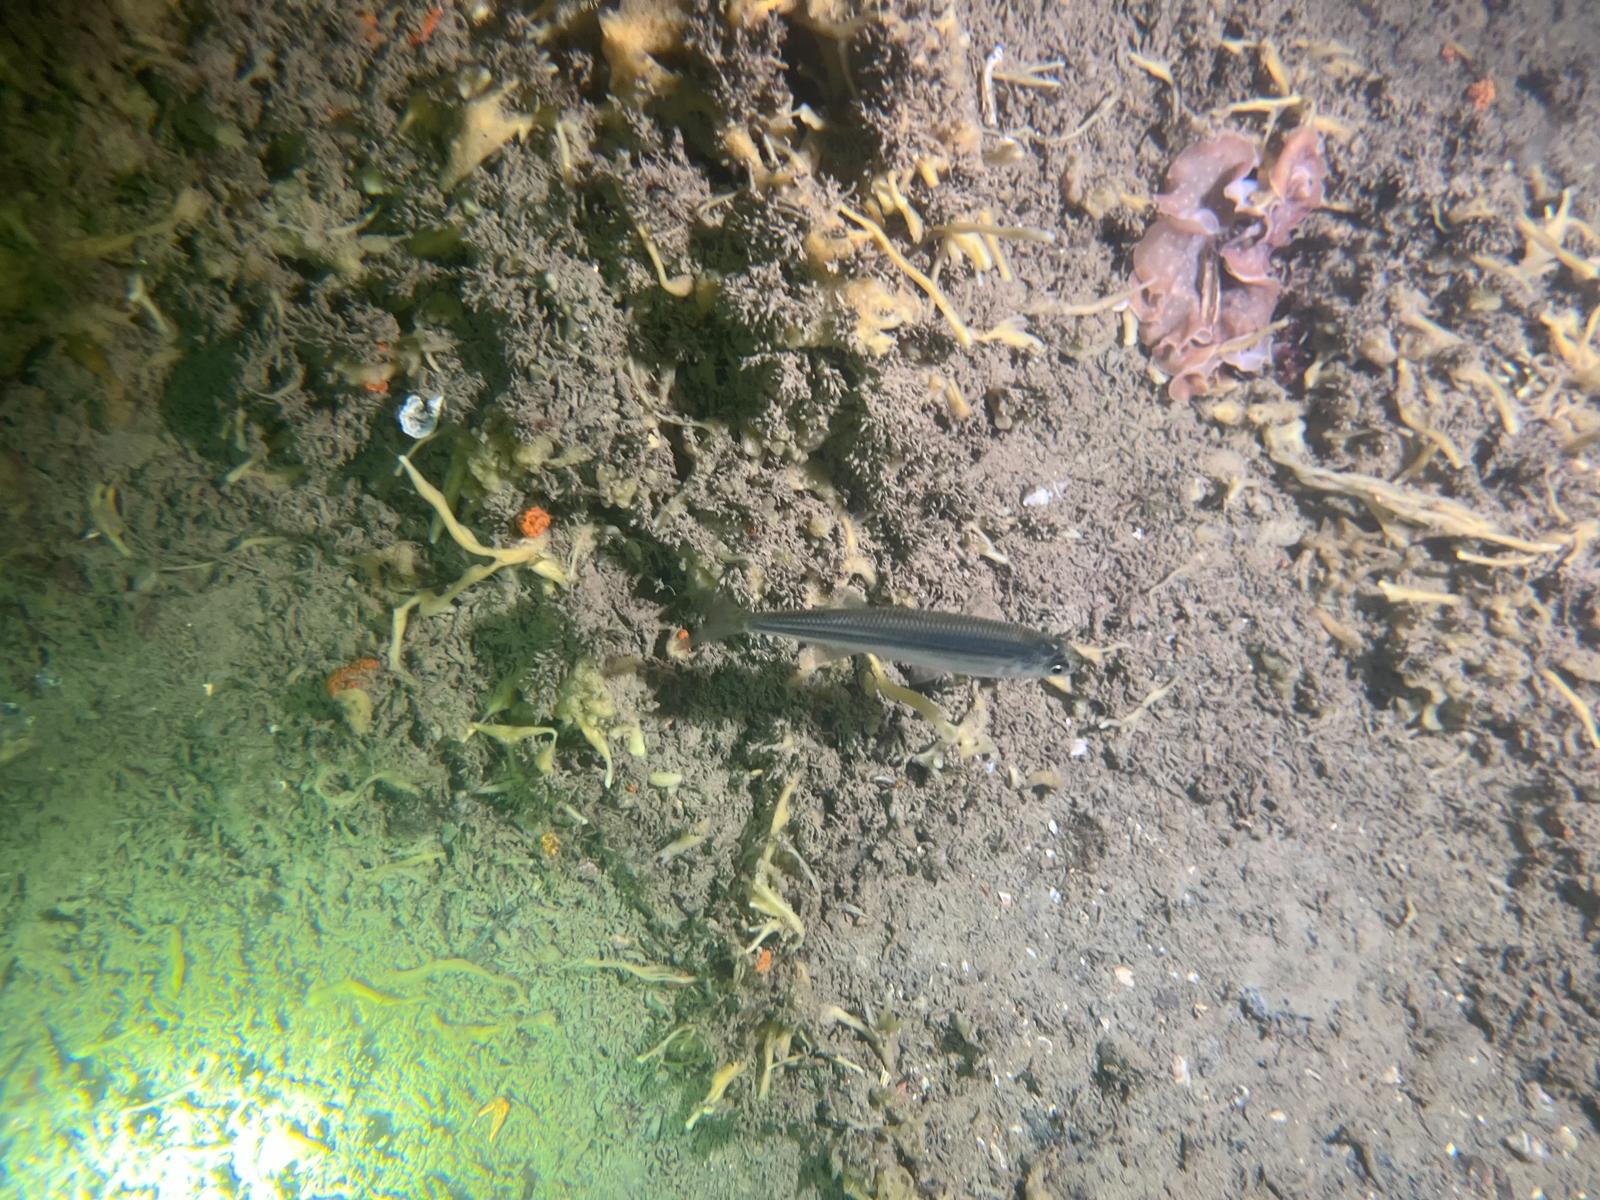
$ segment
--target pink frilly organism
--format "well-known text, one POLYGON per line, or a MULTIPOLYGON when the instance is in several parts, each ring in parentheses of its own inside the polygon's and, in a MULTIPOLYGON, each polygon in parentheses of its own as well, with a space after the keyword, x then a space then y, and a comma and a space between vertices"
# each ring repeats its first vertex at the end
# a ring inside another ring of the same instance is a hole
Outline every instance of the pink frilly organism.
POLYGON ((1222 365, 1244 372, 1261 371, 1271 359, 1270 324, 1282 287, 1272 273, 1272 252, 1288 243, 1302 219, 1322 204, 1327 168, 1320 136, 1308 125, 1289 134, 1264 173, 1255 141, 1230 131, 1184 149, 1167 171, 1166 190, 1155 198, 1159 215, 1134 250, 1130 305, 1140 323, 1140 336, 1158 367, 1170 376, 1169 394, 1179 401, 1208 391, 1222 365))

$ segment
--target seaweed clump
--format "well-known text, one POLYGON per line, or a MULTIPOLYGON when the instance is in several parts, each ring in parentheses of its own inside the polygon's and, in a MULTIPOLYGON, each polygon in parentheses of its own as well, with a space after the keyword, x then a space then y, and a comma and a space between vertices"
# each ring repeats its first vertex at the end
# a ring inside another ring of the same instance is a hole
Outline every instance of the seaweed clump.
POLYGON ((1244 372, 1258 372, 1270 362, 1272 317, 1283 286, 1272 274, 1272 253, 1287 244, 1302 220, 1322 204, 1327 168, 1320 136, 1308 125, 1289 134, 1263 176, 1256 142, 1229 131, 1185 149, 1167 171, 1166 190, 1156 197, 1157 217, 1134 250, 1131 306, 1140 323, 1140 336, 1159 368, 1170 376, 1169 393, 1177 401, 1208 392, 1223 365, 1244 372))

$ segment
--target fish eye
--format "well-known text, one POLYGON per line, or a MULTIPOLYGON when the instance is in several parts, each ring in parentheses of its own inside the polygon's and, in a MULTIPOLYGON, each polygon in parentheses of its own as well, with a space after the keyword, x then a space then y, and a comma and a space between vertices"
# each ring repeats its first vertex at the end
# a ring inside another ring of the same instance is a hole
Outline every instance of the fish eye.
POLYGON ((1069 668, 1069 663, 1065 655, 1059 654, 1051 658, 1047 665, 1049 675, 1062 675, 1067 673, 1069 668))

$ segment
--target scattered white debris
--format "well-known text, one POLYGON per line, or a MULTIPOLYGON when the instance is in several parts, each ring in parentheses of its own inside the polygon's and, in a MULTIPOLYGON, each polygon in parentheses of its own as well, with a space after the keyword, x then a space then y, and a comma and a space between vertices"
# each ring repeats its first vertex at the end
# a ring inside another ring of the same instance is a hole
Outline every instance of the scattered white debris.
POLYGON ((1022 498, 1021 503, 1024 507, 1041 507, 1048 504, 1064 495, 1068 486, 1068 481, 1060 480, 1053 483, 1043 484, 1029 492, 1022 498))
POLYGON ((1113 974, 1119 984, 1126 988, 1133 988, 1135 984, 1134 974, 1131 968, 1125 965, 1117 965, 1114 969, 1113 974))

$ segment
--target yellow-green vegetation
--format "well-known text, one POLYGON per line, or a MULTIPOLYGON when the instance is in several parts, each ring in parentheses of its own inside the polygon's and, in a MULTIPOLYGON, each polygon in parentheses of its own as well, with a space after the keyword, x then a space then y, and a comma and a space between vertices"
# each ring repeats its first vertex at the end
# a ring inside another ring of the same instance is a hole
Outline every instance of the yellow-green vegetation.
POLYGON ((602 759, 604 766, 604 786, 609 789, 613 783, 614 765, 609 743, 608 732, 618 713, 617 706, 607 687, 605 677, 591 661, 581 661, 572 668, 561 688, 552 713, 556 719, 575 728, 602 759))
MULTIPOLYGON (((1459 319, 1470 324, 1513 303, 1529 315, 1527 334, 1541 329, 1551 353, 1539 354, 1526 335, 1518 346, 1437 319, 1422 293, 1400 284, 1388 296, 1392 325, 1371 328, 1357 340, 1356 354, 1388 377, 1392 409, 1413 450, 1392 478, 1323 466, 1305 440, 1305 422, 1298 406, 1280 400, 1247 404, 1225 396, 1210 407, 1210 416, 1225 425, 1255 426, 1269 457, 1307 491, 1354 502, 1379 528, 1375 535, 1352 520, 1329 522, 1307 540, 1300 567, 1302 582, 1318 597, 1313 616, 1341 651, 1360 656, 1382 641, 1406 688, 1394 702, 1424 730, 1443 731, 1472 726, 1486 706, 1501 709, 1501 719, 1529 719, 1503 696, 1536 695, 1577 719, 1566 740, 1574 753, 1600 744, 1585 678, 1571 671, 1566 635, 1532 583, 1533 575, 1566 572, 1591 555, 1600 533, 1600 520, 1572 518, 1559 497, 1563 488, 1592 489, 1582 456, 1600 428, 1588 396, 1600 389, 1594 341, 1600 310, 1584 315, 1552 303, 1548 277, 1564 272, 1581 286, 1600 276, 1600 235, 1571 211, 1571 192, 1549 195, 1536 171, 1529 182, 1543 215, 1501 214, 1480 197, 1434 211, 1435 224, 1446 239, 1483 223, 1505 222, 1523 239, 1523 257, 1515 262, 1477 251, 1465 257, 1476 290, 1459 319), (1522 434, 1534 422, 1552 429, 1566 456, 1545 466, 1546 511, 1533 528, 1508 528, 1504 519, 1439 493, 1429 476, 1475 474, 1473 444, 1481 439, 1522 434), (1357 595, 1382 599, 1377 625, 1350 606, 1357 595)), ((1306 372, 1307 387, 1338 388, 1339 369, 1317 361, 1306 372)))
POLYGON ((933 701, 921 693, 891 681, 875 656, 867 655, 869 688, 877 694, 909 706, 932 727, 938 739, 935 745, 915 756, 913 761, 935 771, 944 765, 946 750, 953 750, 959 762, 994 753, 997 748, 986 732, 988 713, 983 691, 977 684, 972 685, 972 705, 959 724, 951 722, 933 701))
MULTIPOLYGON (((606 674, 589 659, 580 659, 570 668, 556 692, 549 714, 555 725, 528 725, 485 722, 470 722, 464 736, 483 735, 510 747, 529 740, 537 743, 532 765, 543 774, 554 770, 557 741, 563 727, 576 731, 600 757, 604 766, 603 786, 609 789, 614 781, 615 765, 610 743, 612 735, 621 736, 630 755, 642 759, 646 754, 644 731, 638 720, 619 720, 619 707, 606 674)), ((507 699, 491 697, 488 716, 502 708, 507 699)))
POLYGON ((684 987, 696 983, 697 976, 663 964, 639 963, 615 959, 590 958, 576 961, 570 967, 576 970, 601 970, 612 971, 635 978, 648 983, 674 987, 684 987))
POLYGON ((350 788, 336 787, 336 780, 345 774, 341 769, 330 764, 324 764, 317 769, 310 782, 311 789, 332 811, 339 812, 350 808, 361 801, 375 785, 381 784, 407 796, 418 797, 422 794, 418 786, 400 772, 389 770, 373 771, 350 788))
POLYGON ((474 722, 467 725, 466 736, 481 734, 510 747, 530 740, 538 742, 532 762, 541 773, 548 773, 554 769, 556 743, 560 731, 554 726, 528 726, 474 722))
POLYGON ((467 553, 488 560, 470 568, 454 583, 441 592, 421 591, 394 609, 388 661, 391 670, 403 674, 402 645, 410 614, 414 611, 423 616, 432 616, 448 610, 465 590, 508 567, 528 566, 538 575, 557 584, 565 585, 569 577, 561 564, 545 554, 546 537, 525 539, 510 547, 486 546, 456 518, 443 494, 424 478, 407 456, 401 456, 399 462, 421 498, 433 509, 452 541, 467 553))
POLYGON ((713 1075, 705 1097, 697 1108, 690 1114, 685 1123, 686 1130, 692 1130, 702 1118, 714 1114, 721 1103, 730 1085, 743 1072, 747 1065, 743 1060, 737 1060, 723 1065, 713 1075))
POLYGON ((755 938, 743 949, 746 954, 755 954, 767 939, 776 935, 790 937, 796 946, 806 937, 804 923, 782 894, 782 876, 775 864, 774 860, 781 847, 782 834, 791 817, 790 802, 798 787, 799 778, 791 778, 783 787, 776 800, 766 839, 754 870, 750 887, 749 906, 767 919, 751 930, 755 938))

